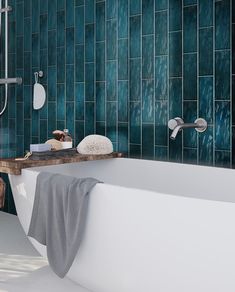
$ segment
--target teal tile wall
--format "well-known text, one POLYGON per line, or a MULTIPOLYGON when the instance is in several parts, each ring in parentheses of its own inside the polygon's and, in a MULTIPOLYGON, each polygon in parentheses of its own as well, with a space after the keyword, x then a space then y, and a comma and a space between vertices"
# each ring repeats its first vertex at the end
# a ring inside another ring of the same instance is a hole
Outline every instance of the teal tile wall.
MULTIPOLYGON (((9 58, 11 76, 22 76, 24 81, 22 86, 10 87, 8 110, 0 119, 1 148, 0 153, 2 157, 22 156, 31 143, 43 142, 51 137, 51 132, 55 129, 69 128, 74 138, 76 145, 86 135, 95 133, 106 135, 112 140, 115 150, 124 152, 131 157, 207 165, 230 167, 235 164, 235 151, 232 147, 232 140, 235 141, 235 96, 234 92, 235 76, 235 54, 231 54, 235 41, 235 7, 230 0, 57 0, 10 0, 13 10, 10 14, 10 49, 9 58), (168 120, 177 116, 183 117, 186 122, 192 122, 199 116, 206 119, 209 125, 206 132, 199 135, 193 130, 186 130, 178 135, 175 141, 170 140, 167 125, 168 120), (44 70, 44 76, 41 80, 47 91, 46 105, 39 111, 32 111, 33 71, 44 70)), ((15 212, 13 201, 8 186, 8 193, 5 211, 15 212)))

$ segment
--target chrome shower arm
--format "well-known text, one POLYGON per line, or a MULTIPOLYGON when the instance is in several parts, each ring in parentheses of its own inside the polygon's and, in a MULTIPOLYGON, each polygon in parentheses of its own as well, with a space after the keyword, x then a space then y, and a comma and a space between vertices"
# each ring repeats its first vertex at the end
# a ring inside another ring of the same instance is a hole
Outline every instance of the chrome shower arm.
POLYGON ((0 85, 5 84, 18 84, 18 85, 22 84, 22 78, 18 77, 16 78, 6 78, 0 79, 0 85))

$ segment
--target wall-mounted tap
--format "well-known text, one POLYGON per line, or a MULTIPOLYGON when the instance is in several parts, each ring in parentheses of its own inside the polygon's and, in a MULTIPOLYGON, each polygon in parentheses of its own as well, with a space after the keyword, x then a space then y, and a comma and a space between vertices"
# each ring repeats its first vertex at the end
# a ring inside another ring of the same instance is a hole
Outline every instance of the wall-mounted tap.
POLYGON ((178 133, 180 131, 183 129, 188 128, 193 128, 198 132, 204 132, 207 128, 207 123, 204 119, 200 118, 196 119, 194 123, 184 123, 184 122, 181 118, 177 117, 176 118, 169 120, 168 125, 169 129, 173 130, 172 131, 170 138, 173 140, 175 140, 178 133))

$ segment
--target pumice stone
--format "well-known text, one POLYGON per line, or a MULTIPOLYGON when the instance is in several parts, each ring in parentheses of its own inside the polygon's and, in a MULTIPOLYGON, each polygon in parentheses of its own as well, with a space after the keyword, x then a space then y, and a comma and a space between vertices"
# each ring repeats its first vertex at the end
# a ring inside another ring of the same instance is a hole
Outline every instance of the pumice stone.
POLYGON ((90 154, 97 154, 95 155, 102 154, 109 154, 113 152, 113 146, 111 141, 107 137, 99 135, 90 135, 86 137, 78 144, 77 149, 78 153, 87 155, 90 154))

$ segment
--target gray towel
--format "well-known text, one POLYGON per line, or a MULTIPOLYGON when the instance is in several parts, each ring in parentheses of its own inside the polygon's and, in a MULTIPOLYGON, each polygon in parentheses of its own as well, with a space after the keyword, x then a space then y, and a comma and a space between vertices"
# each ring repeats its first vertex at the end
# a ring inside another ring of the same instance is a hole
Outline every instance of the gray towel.
POLYGON ((80 179, 69 176, 44 172, 41 172, 38 176, 37 180, 35 197, 32 215, 28 235, 34 238, 42 244, 47 246, 47 254, 49 263, 54 272, 60 277, 64 277, 70 268, 80 246, 85 225, 88 203, 88 194, 91 190, 99 181, 93 178, 82 178, 80 179))

